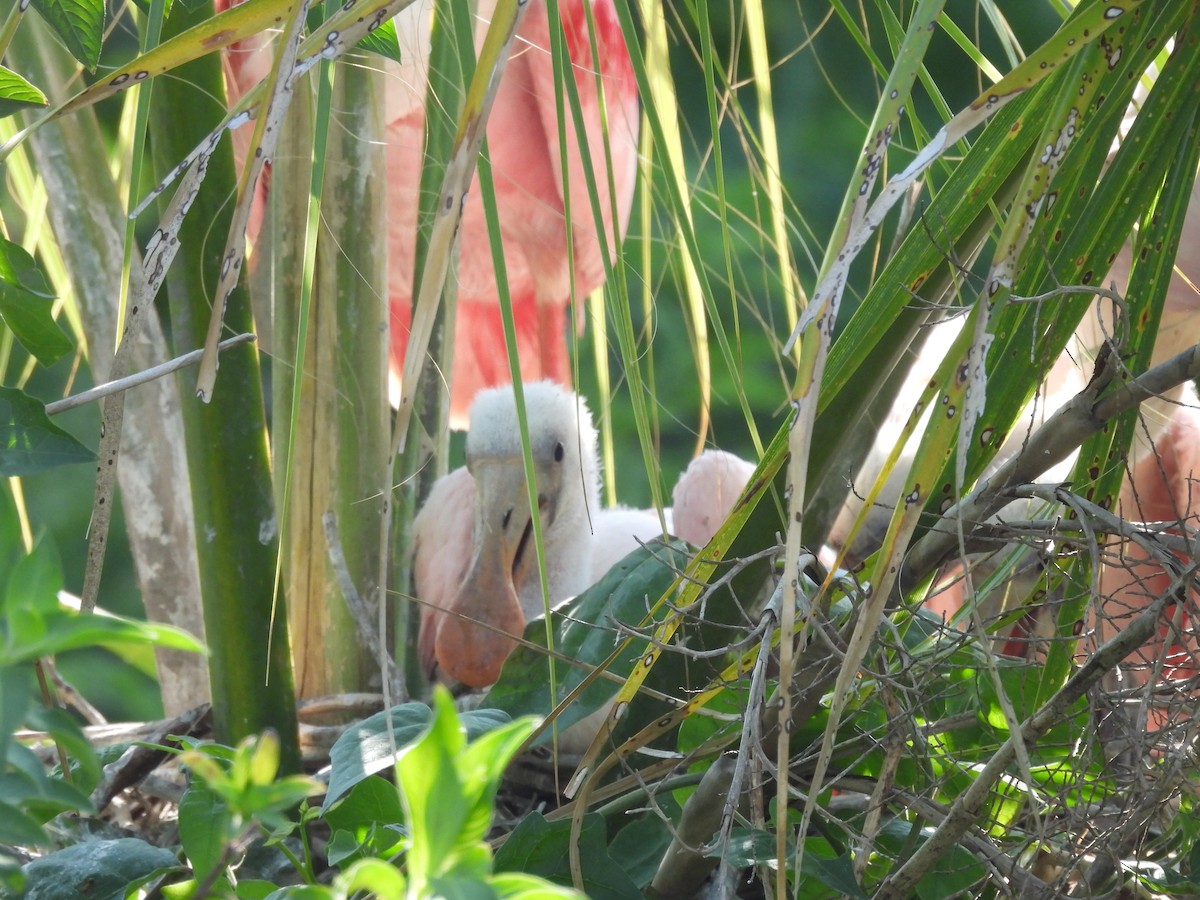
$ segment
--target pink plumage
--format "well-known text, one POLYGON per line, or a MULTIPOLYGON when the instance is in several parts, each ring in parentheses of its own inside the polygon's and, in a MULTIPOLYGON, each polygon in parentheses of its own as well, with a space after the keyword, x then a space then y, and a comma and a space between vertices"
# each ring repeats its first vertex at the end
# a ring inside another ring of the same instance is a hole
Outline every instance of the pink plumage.
POLYGON ((701 548, 708 543, 722 524, 749 481, 755 468, 753 464, 725 451, 710 450, 693 460, 676 485, 673 496, 673 513, 676 535, 694 545, 701 548))
MULTIPOLYGON (((567 310, 573 297, 580 301, 604 282, 606 261, 614 259, 615 245, 628 220, 636 180, 639 104, 631 64, 612 0, 561 0, 559 11, 580 102, 590 165, 586 164, 568 107, 564 125, 567 138, 566 167, 560 149, 548 15, 544 0, 532 0, 522 22, 486 129, 523 379, 549 378, 568 385, 572 377, 567 350, 567 310), (597 229, 587 181, 589 171, 597 182, 602 231, 597 229), (587 7, 595 24, 596 58, 592 56, 587 7), (569 198, 571 211, 569 244, 565 209, 569 198)), ((413 264, 419 182, 422 167, 431 2, 419 0, 395 17, 403 63, 372 59, 389 77, 385 101, 389 214, 387 239, 393 375, 399 377, 407 344, 413 301, 413 264)), ((452 424, 464 428, 469 402, 481 388, 510 381, 495 276, 478 177, 470 187, 461 229, 457 284, 458 306, 451 405, 452 424)), ((227 55, 231 94, 241 94, 269 72, 270 54, 264 38, 239 43, 227 55)), ((476 13, 476 46, 482 45, 496 0, 482 0, 476 13)), ((234 136, 243 154, 248 133, 234 136)), ((230 0, 217 0, 218 10, 228 7, 230 0)), ((251 220, 255 234, 260 215, 251 220)))
MULTIPOLYGON (((414 592, 421 605, 420 656, 425 670, 477 688, 493 683, 527 621, 542 612, 542 594, 531 537, 531 521, 512 388, 482 391, 472 408, 467 447, 468 466, 438 480, 414 523, 414 592)), ((639 543, 661 535, 664 526, 698 546, 708 542, 723 522, 755 467, 726 453, 710 450, 693 461, 675 489, 676 508, 659 516, 655 511, 600 507, 596 436, 587 407, 575 394, 550 381, 524 385, 530 444, 536 475, 549 602, 554 606, 592 585, 639 543)))

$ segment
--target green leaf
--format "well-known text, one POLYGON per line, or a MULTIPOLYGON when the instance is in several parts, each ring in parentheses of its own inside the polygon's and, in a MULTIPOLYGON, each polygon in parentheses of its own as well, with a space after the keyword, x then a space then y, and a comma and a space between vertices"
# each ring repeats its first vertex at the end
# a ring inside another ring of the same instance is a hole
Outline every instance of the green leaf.
POLYGON ((457 851, 461 850, 461 834, 472 807, 463 796, 454 759, 465 748, 465 739, 460 730, 452 699, 444 688, 437 687, 433 699, 434 712, 431 727, 421 739, 401 754, 396 764, 397 781, 400 785, 413 844, 408 856, 408 873, 417 888, 453 870, 457 851))
POLYGON ((32 0, 32 5, 54 30, 74 57, 90 71, 95 71, 99 60, 105 17, 104 0, 32 0))
POLYGON ((32 673, 28 668, 7 667, 0 669, 0 772, 2 772, 7 759, 13 735, 23 722, 32 694, 32 673))
POLYGON ((3 602, 0 608, 7 610, 26 609, 35 610, 42 614, 53 614, 59 611, 57 595, 63 586, 61 561, 56 546, 51 538, 43 535, 39 538, 32 551, 19 559, 14 567, 3 595, 3 602))
POLYGON ((398 38, 393 20, 389 19, 374 30, 368 33, 356 46, 360 49, 379 54, 398 63, 402 63, 401 53, 398 38))
POLYGON ((6 117, 22 109, 45 106, 47 102, 45 95, 35 86, 19 75, 6 67, 0 65, 0 118, 6 117))
MULTIPOLYGON (((617 621, 636 626, 644 620, 648 603, 657 600, 673 583, 688 561, 680 544, 668 546, 656 542, 632 551, 597 583, 569 603, 551 613, 556 652, 584 664, 580 667, 559 666, 561 676, 555 701, 562 700, 612 654, 614 644, 611 629, 597 627, 594 623, 617 621)), ((498 680, 483 702, 514 717, 529 714, 546 716, 552 708, 547 682, 545 621, 537 618, 526 627, 525 642, 509 656, 498 680)), ((556 720, 560 732, 600 708, 617 694, 619 683, 597 678, 556 720)), ((638 650, 632 649, 608 666, 610 674, 623 678, 631 673, 638 659, 638 650)), ((548 729, 539 740, 548 742, 550 733, 548 729)))
POLYGON ((343 897, 349 895, 362 889, 380 897, 400 897, 405 895, 405 880, 399 870, 382 860, 376 859, 365 859, 357 862, 345 873, 337 878, 335 884, 340 891, 344 891, 343 897))
MULTIPOLYGON (((496 853, 495 866, 498 871, 518 872, 541 877, 562 885, 571 885, 569 857, 571 821, 548 822, 541 813, 534 811, 524 817, 496 853)), ((589 813, 584 817, 580 840, 580 857, 583 863, 584 891, 591 900, 620 900, 624 898, 642 896, 642 892, 627 873, 623 860, 619 863, 611 857, 606 838, 606 827, 603 817, 597 813, 589 813)))
MULTIPOLYGON (((331 774, 328 791, 321 812, 326 813, 334 803, 358 782, 394 764, 400 752, 420 738, 428 730, 433 714, 427 705, 413 702, 399 705, 388 712, 377 713, 349 728, 338 738, 330 752, 331 774), (394 737, 396 752, 388 735, 389 718, 394 737)), ((460 719, 470 740, 511 720, 509 716, 497 710, 482 709, 461 714, 460 719)))
POLYGON ((26 814, 17 806, 0 799, 0 844, 27 846, 38 846, 47 842, 48 838, 37 821, 26 814))
POLYGON ((221 860, 226 843, 231 837, 231 816, 227 806, 204 782, 196 779, 185 793, 179 804, 178 817, 179 837, 183 850, 197 877, 203 878, 211 872, 221 860))
POLYGON ((45 617, 32 615, 26 610, 18 610, 9 615, 7 623, 9 630, 4 646, 0 648, 0 667, 31 661, 39 656, 54 655, 62 651, 111 642, 148 644, 202 653, 203 645, 181 630, 168 626, 146 623, 115 616, 84 615, 64 612, 45 617))
MULTIPOLYGON (((0 778, 0 798, 15 805, 26 815, 36 822, 46 822, 63 813, 89 813, 93 811, 88 798, 74 785, 48 775, 39 769, 29 778, 27 769, 22 771, 11 771, 0 778)), ((37 758, 26 748, 22 748, 37 762, 37 758)))
POLYGON ((0 387, 0 476, 10 477, 33 474, 63 465, 93 461, 96 455, 71 435, 51 422, 40 402, 14 388, 0 387))
POLYGON ((673 798, 660 794, 657 800, 659 814, 646 814, 622 827, 609 844, 608 851, 614 860, 620 860, 621 870, 643 889, 649 885, 671 843, 672 833, 667 824, 660 816, 667 816, 669 821, 678 821, 679 809, 673 798))
MULTIPOLYGON (((75 788, 84 794, 90 793, 100 781, 102 763, 92 743, 84 732, 81 722, 65 709, 32 704, 25 718, 26 725, 33 730, 45 732, 70 755, 75 788)), ((118 756, 113 756, 103 762, 113 762, 118 756)), ((112 753, 113 748, 106 748, 106 752, 112 753)))
POLYGON ((46 278, 30 255, 19 245, 0 238, 0 316, 23 346, 44 365, 50 365, 71 350, 71 342, 53 319, 50 301, 55 296, 47 284, 46 278))
POLYGON ((47 900, 65 900, 69 898, 123 896, 126 885, 158 869, 178 867, 178 862, 172 852, 133 838, 123 838, 114 840, 83 841, 24 865, 29 894, 47 900))
POLYGON ((535 876, 519 873, 504 873, 490 877, 489 884, 503 900, 535 900, 535 898, 583 898, 587 895, 566 887, 551 884, 535 876))
POLYGON ((344 798, 322 817, 334 833, 327 851, 330 864, 339 866, 363 855, 389 858, 397 854, 408 839, 400 826, 404 819, 404 812, 397 788, 391 782, 379 777, 367 777, 352 787, 344 798))
POLYGON ((459 753, 455 759, 463 796, 472 807, 463 830, 463 841, 483 841, 491 824, 495 796, 507 765, 537 726, 540 720, 532 715, 511 722, 483 735, 469 745, 465 752, 459 753))

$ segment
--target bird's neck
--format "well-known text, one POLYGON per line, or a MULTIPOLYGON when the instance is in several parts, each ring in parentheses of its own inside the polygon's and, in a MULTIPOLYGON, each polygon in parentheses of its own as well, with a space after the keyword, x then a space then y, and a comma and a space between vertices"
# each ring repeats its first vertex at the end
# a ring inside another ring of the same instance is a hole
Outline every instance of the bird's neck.
MULTIPOLYGON (((599 489, 595 465, 584 468, 582 478, 576 469, 570 484, 564 484, 555 518, 543 531, 543 544, 549 601, 553 607, 585 590, 594 582, 591 564, 594 539, 593 520, 599 511, 599 489)), ((540 579, 535 569, 521 587, 520 600, 527 619, 543 614, 543 600, 540 579)))

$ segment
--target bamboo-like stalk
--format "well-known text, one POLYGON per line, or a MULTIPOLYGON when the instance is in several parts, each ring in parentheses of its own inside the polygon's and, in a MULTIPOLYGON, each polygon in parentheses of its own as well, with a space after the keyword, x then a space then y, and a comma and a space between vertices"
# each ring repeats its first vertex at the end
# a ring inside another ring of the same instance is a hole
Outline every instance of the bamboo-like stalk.
MULTIPOLYGON (((117 467, 131 546, 148 619, 176 625, 204 637, 190 493, 186 489, 187 471, 178 385, 171 379, 160 379, 126 395, 122 459, 117 467)), ((93 108, 59 121, 32 135, 31 147, 39 174, 53 200, 47 208, 58 249, 63 254, 88 347, 89 361, 96 381, 108 380, 116 338, 124 226, 117 186, 106 167, 98 164, 94 153, 104 144, 93 108)), ((24 23, 23 38, 9 49, 13 63, 57 97, 68 95, 76 63, 35 16, 24 23)), ((164 712, 171 717, 209 698, 207 662, 203 655, 157 648, 156 660, 164 712)), ((139 370, 163 361, 170 355, 156 315, 152 309, 132 349, 132 365, 139 370)))
MULTIPOLYGON (((209 645, 215 727, 218 740, 231 743, 269 727, 279 733, 284 770, 299 766, 298 739, 285 608, 276 588, 278 529, 273 500, 264 408, 257 349, 249 345, 222 356, 220 377, 224 386, 207 405, 189 398, 183 405, 189 472, 194 504, 205 624, 209 645)), ((206 288, 214 284, 230 219, 230 195, 236 182, 231 149, 223 143, 209 162, 206 180, 180 233, 181 248, 165 284, 171 316, 172 338, 177 351, 201 346, 211 310, 206 288)), ((211 55, 179 68, 175 76, 157 85, 152 104, 152 155, 157 172, 167 171, 204 138, 224 113, 220 59, 211 55)), ((226 320, 230 333, 253 330, 248 292, 240 287, 230 295, 226 320)), ((211 7, 194 9, 177 3, 164 27, 164 40, 212 14, 211 7)))
MULTIPOLYGON (((447 473, 449 450, 449 395, 444 383, 444 373, 453 373, 457 298, 456 283, 450 278, 444 287, 421 384, 405 453, 397 461, 398 476, 394 514, 394 561, 390 576, 397 595, 409 593, 413 544, 412 523, 420 502, 436 477, 447 473)), ((418 202, 418 230, 414 240, 413 284, 407 287, 415 298, 425 268, 431 227, 446 165, 453 148, 459 112, 474 67, 473 4, 470 0, 437 0, 431 24, 427 95, 425 106, 424 160, 418 202)), ((401 601, 395 609, 393 646, 395 659, 411 684, 420 684, 424 677, 415 654, 409 653, 415 634, 414 605, 401 601)))
POLYGON ((313 143, 313 115, 308 103, 297 103, 289 122, 286 154, 282 152, 271 200, 275 211, 270 250, 281 261, 274 282, 274 423, 277 484, 286 549, 283 567, 293 639, 296 687, 299 698, 366 690, 381 668, 362 648, 330 558, 321 519, 328 510, 334 512, 350 578, 364 597, 377 598, 380 566, 379 524, 386 485, 378 483, 387 453, 386 374, 386 257, 379 244, 386 231, 385 170, 380 76, 361 58, 333 70, 327 109, 319 103, 316 115, 336 118, 337 127, 316 130, 327 139, 313 143), (306 268, 307 224, 318 222, 311 292, 296 282, 306 268), (324 155, 322 184, 316 185, 310 152, 324 155), (310 182, 320 195, 319 215, 309 215, 310 182), (296 369, 302 364, 303 376, 296 386, 296 369))

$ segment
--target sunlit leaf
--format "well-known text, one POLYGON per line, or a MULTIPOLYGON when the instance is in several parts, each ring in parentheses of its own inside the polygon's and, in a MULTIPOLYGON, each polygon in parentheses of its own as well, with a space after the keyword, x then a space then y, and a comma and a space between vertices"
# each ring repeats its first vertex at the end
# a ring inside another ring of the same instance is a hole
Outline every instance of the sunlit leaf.
POLYGON ((45 95, 35 86, 21 76, 4 66, 0 66, 0 119, 22 109, 45 106, 47 102, 45 95))
POLYGON ((69 650, 112 642, 142 643, 193 651, 201 651, 202 645, 185 632, 169 626, 144 623, 119 617, 64 613, 51 617, 35 617, 9 614, 8 623, 14 640, 0 650, 0 666, 12 665, 69 650))
MULTIPOLYGON (((432 720, 432 711, 425 704, 413 702, 399 705, 388 712, 378 713, 347 728, 337 740, 330 752, 331 774, 328 790, 322 808, 324 813, 352 787, 365 778, 394 764, 400 752, 416 741, 427 731, 432 720), (391 734, 389 738, 389 719, 391 734)), ((506 713, 493 709, 482 709, 463 713, 459 717, 469 741, 511 720, 506 713)))
POLYGON ((404 895, 405 887, 405 880, 400 870, 381 859, 364 859, 355 863, 342 875, 337 878, 335 884, 347 896, 357 891, 365 891, 376 896, 385 897, 399 897, 404 895))
POLYGON ((105 16, 105 6, 103 0, 32 0, 32 5, 52 27, 74 57, 91 71, 95 70, 99 61, 105 16))
POLYGON ((398 63, 402 62, 401 53, 394 22, 390 19, 367 35, 357 45, 358 49, 374 52, 398 63))

